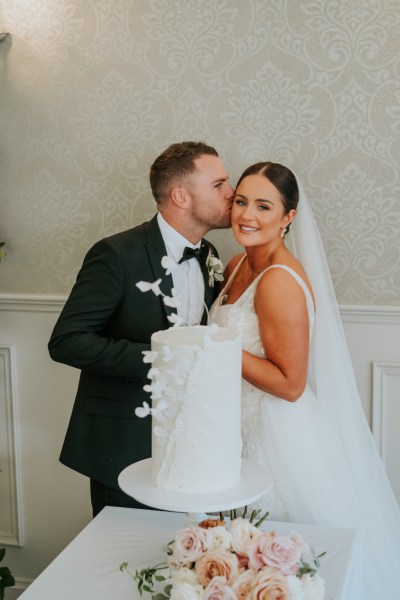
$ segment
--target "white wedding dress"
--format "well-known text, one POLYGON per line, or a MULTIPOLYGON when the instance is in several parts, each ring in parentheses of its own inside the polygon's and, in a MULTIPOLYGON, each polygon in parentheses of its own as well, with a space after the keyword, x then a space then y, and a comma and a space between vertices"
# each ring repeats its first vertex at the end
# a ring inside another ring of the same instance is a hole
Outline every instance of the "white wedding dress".
MULTIPOLYGON (((309 384, 297 402, 292 403, 264 392, 242 379, 242 427, 243 457, 254 460, 265 468, 273 480, 273 489, 253 507, 269 511, 272 520, 356 529, 360 532, 361 542, 365 560, 362 567, 365 578, 365 592, 348 600, 394 600, 400 598, 397 572, 400 564, 400 514, 390 489, 384 503, 372 486, 386 477, 379 460, 369 461, 369 453, 376 454, 367 424, 361 435, 366 437, 360 445, 355 436, 349 451, 341 438, 345 426, 338 428, 309 384)), ((263 271, 234 304, 224 304, 223 300, 240 266, 240 261, 210 312, 210 321, 235 330, 242 337, 242 348, 256 355, 266 357, 260 336, 258 318, 254 308, 254 295, 263 271)), ((282 268, 288 272, 288 277, 294 277, 304 292, 308 310, 310 335, 312 339, 315 321, 314 306, 308 287, 295 271, 284 265, 274 265, 268 268, 282 268)), ((364 419, 361 407, 356 405, 351 408, 352 416, 348 419, 364 419)))
MULTIPOLYGON (((353 504, 351 479, 346 479, 346 492, 335 497, 338 487, 334 484, 336 493, 332 494, 332 475, 341 473, 341 481, 347 469, 345 457, 341 457, 339 448, 336 444, 334 432, 318 410, 317 400, 309 385, 298 401, 291 403, 260 390, 242 379, 242 426, 243 458, 252 459, 262 466, 272 476, 274 483, 272 490, 254 505, 269 511, 271 519, 325 525, 337 524, 339 515, 342 521, 350 499, 353 504)), ((211 309, 210 322, 233 329, 241 336, 243 349, 258 356, 265 357, 265 352, 261 341, 257 315, 254 308, 254 296, 259 280, 266 271, 262 272, 234 304, 223 304, 222 301, 241 265, 241 259, 221 294, 211 309)), ((295 271, 284 265, 275 265, 269 268, 284 268, 298 283, 304 291, 308 312, 311 338, 314 321, 314 307, 310 292, 304 282, 295 271)), ((353 527, 354 523, 351 517, 345 526, 353 527)))

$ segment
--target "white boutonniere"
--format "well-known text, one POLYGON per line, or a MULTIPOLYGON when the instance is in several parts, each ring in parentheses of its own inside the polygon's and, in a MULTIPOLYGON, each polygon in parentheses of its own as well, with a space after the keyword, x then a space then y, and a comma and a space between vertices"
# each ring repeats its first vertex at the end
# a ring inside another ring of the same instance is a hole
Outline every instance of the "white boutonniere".
POLYGON ((213 288, 215 280, 218 281, 223 281, 223 269, 224 271, 223 263, 217 258, 213 254, 210 249, 205 263, 208 271, 208 285, 213 288))

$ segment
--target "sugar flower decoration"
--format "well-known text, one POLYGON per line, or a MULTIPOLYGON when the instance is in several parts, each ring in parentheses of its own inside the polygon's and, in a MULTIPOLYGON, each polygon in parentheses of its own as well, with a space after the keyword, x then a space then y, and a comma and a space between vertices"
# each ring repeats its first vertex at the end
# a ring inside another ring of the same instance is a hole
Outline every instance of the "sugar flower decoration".
POLYGON ((172 323, 173 327, 178 327, 184 323, 184 319, 176 314, 174 313, 173 313, 166 318, 172 323))
POLYGON ((136 408, 135 411, 136 416, 143 418, 151 414, 151 410, 149 404, 145 401, 144 401, 142 406, 136 408))
POLYGON ((166 296, 166 294, 163 298, 163 301, 165 305, 171 307, 176 308, 180 306, 180 302, 179 298, 176 294, 174 287, 172 290, 172 296, 166 296))
POLYGON ((177 268, 178 264, 172 257, 167 256, 163 256, 161 260, 161 264, 164 269, 166 270, 166 276, 170 275, 173 270, 177 268))
POLYGON ((152 283, 150 282, 139 281, 136 284, 140 291, 145 292, 150 291, 150 290, 157 296, 158 296, 162 293, 159 286, 161 282, 161 278, 152 283))

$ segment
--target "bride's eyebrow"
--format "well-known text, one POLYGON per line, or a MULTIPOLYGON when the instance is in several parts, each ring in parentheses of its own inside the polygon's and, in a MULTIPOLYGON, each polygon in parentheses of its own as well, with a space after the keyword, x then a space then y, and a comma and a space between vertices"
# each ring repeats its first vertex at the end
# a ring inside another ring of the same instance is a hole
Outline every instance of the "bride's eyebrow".
MULTIPOLYGON (((255 198, 255 202, 266 203, 268 203, 274 206, 274 202, 268 199, 261 198, 257 198, 256 200, 255 198)), ((248 199, 245 195, 236 193, 234 197, 243 199, 248 200, 248 199)))
POLYGON ((268 199, 261 198, 259 199, 254 200, 257 202, 268 203, 274 206, 274 202, 268 199))

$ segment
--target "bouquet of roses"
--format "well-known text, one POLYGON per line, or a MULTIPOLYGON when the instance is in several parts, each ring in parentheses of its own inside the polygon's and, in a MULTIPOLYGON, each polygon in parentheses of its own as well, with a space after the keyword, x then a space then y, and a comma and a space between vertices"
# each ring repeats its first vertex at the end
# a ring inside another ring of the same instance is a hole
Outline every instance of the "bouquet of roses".
MULTIPOLYGON (((316 557, 312 550, 297 533, 293 532, 288 536, 272 531, 261 531, 251 520, 240 517, 230 521, 229 527, 220 519, 207 519, 196 526, 187 527, 177 532, 174 541, 167 545, 168 561, 137 572, 132 576, 136 579, 141 596, 144 591, 151 593, 152 600, 321 600, 325 597, 325 582, 317 572, 322 554, 316 557), (163 591, 157 591, 154 587, 157 583, 163 582, 163 591)), ((127 563, 123 563, 121 570, 127 569, 127 563)))

